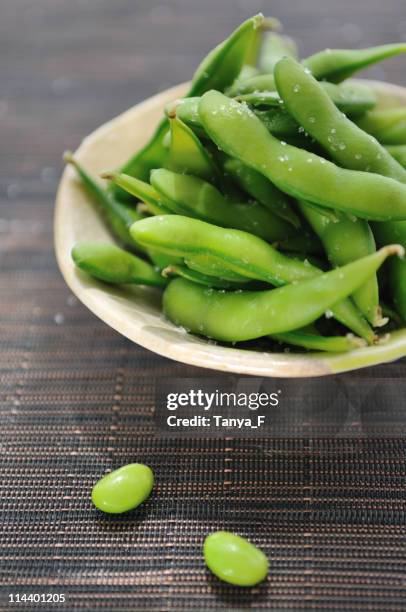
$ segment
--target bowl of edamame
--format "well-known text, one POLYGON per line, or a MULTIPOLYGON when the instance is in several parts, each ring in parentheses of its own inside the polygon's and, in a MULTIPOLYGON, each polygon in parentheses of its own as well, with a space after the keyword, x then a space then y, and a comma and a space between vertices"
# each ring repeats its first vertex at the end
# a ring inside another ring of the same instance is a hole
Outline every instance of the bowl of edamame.
POLYGON ((325 50, 300 60, 293 40, 276 30, 277 22, 258 14, 242 24, 203 60, 191 81, 158 94, 107 123, 85 139, 75 154, 65 154, 67 165, 59 187, 55 217, 55 245, 58 264, 69 287, 85 305, 110 326, 137 343, 164 356, 193 365, 230 372, 281 377, 322 376, 394 360, 406 355, 406 263, 403 257, 406 240, 406 88, 354 78, 360 70, 387 58, 406 53, 406 44, 392 44, 360 50, 325 50))

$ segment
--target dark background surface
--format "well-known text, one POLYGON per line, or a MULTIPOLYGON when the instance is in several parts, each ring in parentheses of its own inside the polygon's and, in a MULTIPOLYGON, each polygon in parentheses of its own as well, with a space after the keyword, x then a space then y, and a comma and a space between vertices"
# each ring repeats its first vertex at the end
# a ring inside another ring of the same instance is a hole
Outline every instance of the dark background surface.
MULTIPOLYGON (((67 592, 65 609, 156 610, 246 609, 397 610, 405 609, 405 443, 401 437, 370 440, 351 431, 334 439, 236 440, 167 440, 157 437, 152 416, 155 378, 165 376, 206 376, 211 374, 157 357, 116 334, 78 303, 66 287, 56 267, 52 244, 53 201, 61 169, 62 150, 77 147, 84 136, 105 121, 139 101, 189 77, 202 56, 244 18, 260 10, 280 18, 304 55, 326 46, 358 47, 406 39, 406 6, 403 0, 344 0, 205 1, 178 0, 163 2, 124 0, 0 0, 0 338, 1 500, 1 610, 8 610, 8 592, 67 592), (255 589, 242 590, 219 584, 205 572, 201 559, 201 542, 208 532, 220 527, 250 536, 270 556, 269 581, 255 589), (132 461, 146 461, 157 471, 157 485, 152 499, 138 511, 115 519, 100 516, 89 502, 90 487, 105 471, 132 461)), ((393 393, 405 372, 405 364, 397 363, 346 376, 351 382, 372 380, 393 393)), ((406 85, 405 59, 399 58, 369 71, 372 77, 406 85)), ((399 385, 399 406, 405 401, 399 385)))

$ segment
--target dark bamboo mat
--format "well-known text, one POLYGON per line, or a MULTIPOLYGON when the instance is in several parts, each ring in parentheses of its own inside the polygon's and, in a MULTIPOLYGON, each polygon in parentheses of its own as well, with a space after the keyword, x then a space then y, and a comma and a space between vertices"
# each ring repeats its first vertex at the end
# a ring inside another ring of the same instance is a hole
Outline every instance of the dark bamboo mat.
MULTIPOLYGON (((158 3, 124 0, 59 0, 3 0, 0 9, 0 120, 2 135, 0 142, 0 421, 1 497, 0 560, 1 610, 20 609, 8 604, 8 593, 66 593, 65 610, 184 610, 239 609, 402 610, 406 607, 405 572, 406 447, 403 436, 375 434, 374 440, 350 427, 338 437, 303 439, 167 439, 157 432, 153 417, 155 381, 161 377, 209 376, 206 372, 171 362, 135 346, 99 321, 71 296, 56 268, 52 247, 52 212, 62 150, 75 147, 86 134, 107 119, 154 92, 185 79, 207 48, 220 40, 239 20, 261 8, 284 19, 305 54, 323 46, 364 46, 406 37, 406 16, 402 0, 343 2, 314 0, 304 3, 275 0, 270 7, 264 2, 195 2, 180 0, 158 3), (243 590, 220 584, 204 570, 200 550, 205 534, 219 528, 240 532, 262 547, 270 559, 270 578, 256 589, 243 590), (121 517, 103 517, 89 504, 90 487, 105 471, 131 461, 146 461, 156 472, 157 485, 150 500, 138 510, 121 517)), ((363 371, 347 377, 348 382, 379 382, 378 390, 396 395, 401 409, 405 401, 400 383, 406 372, 404 362, 363 371)), ((371 71, 374 77, 405 84, 405 60, 399 59, 371 71)))

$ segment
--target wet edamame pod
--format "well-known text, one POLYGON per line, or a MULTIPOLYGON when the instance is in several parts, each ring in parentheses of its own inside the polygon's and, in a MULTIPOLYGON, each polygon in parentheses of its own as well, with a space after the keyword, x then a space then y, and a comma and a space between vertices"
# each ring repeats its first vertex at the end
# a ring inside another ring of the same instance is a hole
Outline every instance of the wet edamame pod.
MULTIPOLYGON (((319 86, 341 112, 347 115, 357 117, 364 114, 375 107, 377 100, 376 96, 370 87, 358 83, 337 85, 327 82, 319 82, 319 86)), ((248 104, 255 107, 265 107, 283 108, 284 101, 277 91, 256 90, 252 92, 239 94, 235 96, 238 101, 246 102, 248 104)), ((296 84, 297 94, 299 91, 300 84, 296 84)), ((276 85, 274 78, 274 86, 276 85)))
POLYGON ((74 246, 71 254, 76 266, 90 275, 100 280, 113 284, 137 284, 163 287, 167 284, 165 280, 150 264, 136 256, 112 244, 92 242, 81 242, 74 246))
POLYGON ((262 175, 254 170, 246 166, 237 159, 228 158, 224 160, 223 168, 237 183, 246 193, 271 211, 290 223, 297 229, 300 225, 300 220, 294 211, 286 195, 278 189, 267 179, 262 175))
MULTIPOLYGON (((220 277, 227 278, 222 269, 227 269, 248 279, 259 280, 278 286, 320 275, 321 271, 307 260, 303 261, 285 256, 263 240, 246 232, 233 229, 224 229, 202 221, 176 215, 148 218, 134 224, 131 229, 134 238, 147 248, 185 259, 186 264, 197 257, 209 257, 214 264, 218 264, 221 270, 220 277)), ((365 320, 350 301, 347 300, 336 304, 333 310, 334 316, 355 333, 370 342, 374 341, 374 334, 365 320)), ((200 272, 207 273, 207 265, 205 269, 196 269, 200 272)))
POLYGON ((273 334, 295 330, 315 321, 339 301, 351 294, 373 274, 390 255, 403 255, 404 249, 398 245, 390 245, 369 256, 347 265, 303 281, 267 291, 226 292, 207 288, 181 278, 171 281, 164 293, 163 304, 165 314, 174 323, 194 333, 225 342, 236 342, 250 340, 273 334))
POLYGON ((357 123, 361 129, 370 134, 385 145, 406 145, 406 107, 393 108, 378 110, 372 110, 357 120, 357 123))
MULTIPOLYGON (((264 19, 263 14, 258 14, 242 23, 228 38, 212 50, 203 60, 197 69, 186 97, 198 96, 211 88, 223 90, 233 82, 239 73, 246 57, 247 50, 253 42, 257 31, 263 25, 264 19)), ((121 172, 135 177, 148 182, 150 171, 154 168, 164 167, 168 153, 163 141, 169 129, 168 119, 164 118, 159 124, 149 142, 121 167, 121 172)), ((128 201, 129 195, 117 185, 113 184, 110 188, 113 194, 128 201)))
POLYGON ((404 182, 406 181, 406 171, 386 150, 382 145, 340 112, 334 104, 319 82, 297 62, 289 58, 284 58, 276 65, 274 74, 278 91, 289 112, 306 131, 322 145, 332 158, 345 168, 367 172, 374 172, 404 182))
POLYGON ((237 203, 225 198, 213 185, 196 177, 183 175, 163 169, 151 171, 151 184, 167 203, 173 202, 177 213, 195 217, 222 227, 231 227, 243 230, 259 236, 271 242, 284 239, 296 232, 293 227, 258 203, 237 203))
POLYGON ((327 49, 319 52, 303 60, 303 65, 310 70, 315 78, 319 80, 327 80, 334 83, 338 83, 348 78, 357 72, 374 64, 406 52, 406 43, 397 43, 356 50, 342 49, 327 49))
POLYGON ((199 106, 199 113, 206 131, 214 141, 224 152, 263 174, 285 193, 330 208, 352 213, 362 218, 374 220, 406 220, 406 186, 393 179, 370 173, 344 169, 317 155, 290 145, 282 143, 270 134, 262 123, 247 106, 228 98, 219 92, 211 91, 202 96, 199 106))
MULTIPOLYGON (((302 213, 322 242, 329 261, 335 267, 339 267, 372 253, 376 250, 374 237, 368 223, 362 219, 350 218, 346 215, 337 212, 333 220, 300 199, 299 206, 302 213)), ((386 319, 382 319, 381 311, 379 305, 379 290, 376 276, 372 275, 363 286, 359 287, 352 297, 357 306, 373 326, 381 326, 386 323, 386 319)))

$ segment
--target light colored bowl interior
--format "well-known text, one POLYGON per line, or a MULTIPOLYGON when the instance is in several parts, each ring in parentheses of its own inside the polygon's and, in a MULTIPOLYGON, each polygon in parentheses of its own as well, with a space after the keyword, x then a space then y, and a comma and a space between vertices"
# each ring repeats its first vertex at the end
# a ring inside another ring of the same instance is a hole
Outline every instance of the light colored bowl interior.
MULTIPOLYGON (((346 371, 397 359, 406 355, 406 330, 394 332, 387 343, 354 351, 350 354, 305 354, 262 352, 220 346, 186 333, 165 319, 160 308, 160 293, 153 289, 141 288, 111 288, 77 271, 72 263, 70 252, 75 243, 85 240, 113 241, 95 208, 84 192, 72 168, 67 167, 62 177, 57 196, 55 218, 55 245, 57 260, 65 281, 73 292, 89 309, 106 323, 125 336, 150 350, 169 358, 192 365, 229 372, 262 376, 285 377, 301 377, 318 376, 346 371)), ((147 142, 161 116, 164 105, 170 101, 183 95, 188 87, 186 83, 167 90, 141 103, 99 128, 83 141, 76 153, 77 158, 91 174, 97 176, 100 172, 120 166, 138 149, 147 142)), ((381 104, 392 103, 394 99, 406 104, 406 89, 374 81, 373 85, 380 94, 381 104)))

